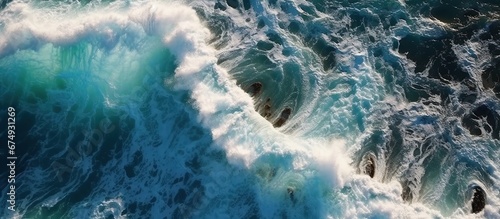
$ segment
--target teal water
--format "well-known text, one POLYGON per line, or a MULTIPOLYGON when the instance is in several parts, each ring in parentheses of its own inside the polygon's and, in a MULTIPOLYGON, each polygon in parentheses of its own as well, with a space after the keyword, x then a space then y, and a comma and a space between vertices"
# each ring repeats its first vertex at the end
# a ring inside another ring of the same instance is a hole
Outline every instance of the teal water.
MULTIPOLYGON (((500 176, 498 172, 500 157, 500 77, 499 73, 500 5, 495 1, 457 2, 447 1, 260 1, 246 0, 208 1, 8 1, 0 3, 0 113, 6 115, 8 106, 16 108, 16 212, 2 207, 0 218, 476 218, 500 218, 500 176), (485 192, 485 208, 473 214, 474 189, 478 186, 485 192), (291 114, 282 125, 276 125, 287 108, 291 114), (254 83, 262 85, 259 93, 251 94, 254 83)), ((2 200, 7 200, 8 182, 1 180, 2 200)), ((1 169, 0 178, 7 179, 7 169, 1 169)), ((6 139, 7 132, 2 129, 0 139, 6 139)), ((6 158, 8 152, 4 146, 0 152, 6 158)), ((7 124, 4 115, 0 123, 7 124)))

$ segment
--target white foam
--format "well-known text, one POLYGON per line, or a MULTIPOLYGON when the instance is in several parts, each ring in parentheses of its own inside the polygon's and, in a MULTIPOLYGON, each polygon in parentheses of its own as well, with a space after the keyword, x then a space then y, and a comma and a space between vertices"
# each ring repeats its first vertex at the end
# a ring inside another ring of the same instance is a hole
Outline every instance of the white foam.
MULTIPOLYGON (((121 213, 125 208, 122 199, 118 197, 118 198, 111 199, 102 201, 101 203, 97 205, 93 211, 90 216, 93 218, 106 218, 112 215, 114 219, 115 218, 119 219, 123 219, 127 218, 126 215, 121 215, 121 213)), ((83 211, 81 211, 76 214, 76 217, 85 217, 89 216, 89 212, 83 211)))
MULTIPOLYGON (((294 135, 280 133, 254 111, 252 99, 238 87, 225 70, 216 65, 216 51, 205 43, 210 34, 191 8, 177 4, 150 3, 112 12, 115 7, 77 14, 74 19, 60 20, 60 14, 46 14, 44 10, 33 9, 29 4, 16 3, 11 5, 0 15, 8 15, 1 20, 8 25, 0 37, 0 56, 10 55, 18 50, 45 43, 62 44, 71 44, 91 34, 107 39, 111 43, 116 40, 116 31, 136 33, 138 28, 142 28, 144 33, 160 36, 166 46, 176 57, 179 65, 176 71, 175 82, 165 81, 166 87, 173 83, 176 89, 189 91, 196 107, 199 111, 199 120, 205 128, 211 131, 215 147, 224 149, 231 164, 240 168, 248 170, 264 155, 275 154, 282 156, 289 154, 293 156, 290 173, 278 176, 272 183, 277 183, 280 187, 276 188, 257 189, 262 213, 266 215, 274 215, 284 202, 276 201, 274 195, 279 194, 289 176, 297 181, 311 179, 311 172, 317 171, 320 179, 330 191, 338 192, 342 188, 351 188, 354 192, 353 197, 342 195, 348 202, 342 204, 343 209, 332 209, 326 204, 329 197, 320 196, 322 207, 331 211, 342 211, 345 218, 376 217, 399 218, 412 215, 417 218, 442 217, 439 212, 419 203, 411 204, 404 203, 401 197, 402 187, 398 182, 393 181, 381 183, 367 177, 354 174, 350 159, 347 142, 340 140, 332 140, 329 136, 322 139, 306 139, 298 132, 294 135), (14 24, 8 13, 17 13, 24 18, 14 24), (269 195, 266 189, 276 193, 269 195), (109 26, 118 26, 116 30, 109 26)), ((341 55, 340 60, 358 76, 366 76, 356 83, 380 82, 366 61, 367 54, 359 41, 348 41, 340 45, 341 55), (355 66, 356 57, 361 61, 355 66), (357 54, 353 61, 352 53, 357 54)), ((101 217, 111 214, 119 218, 124 207, 120 197, 103 201, 93 196, 92 201, 98 201, 98 206, 91 208, 94 216, 101 217), (98 209, 104 206, 104 212, 98 209)), ((228 176, 236 173, 214 172, 212 176, 217 179, 214 185, 206 184, 208 198, 218 198, 219 192, 226 194, 230 192, 217 190, 226 185, 230 185, 228 176)), ((382 99, 384 95, 379 87, 364 90, 361 85, 362 97, 374 101, 382 99)), ((339 117, 349 113, 350 101, 343 98, 342 109, 335 115, 335 121, 342 121, 339 117)), ((269 20, 275 25, 279 17, 274 9, 265 8, 269 20)), ((493 205, 487 205, 484 215, 493 217, 497 216, 493 205)), ((442 33, 440 28, 430 28, 423 31, 429 34, 442 33)), ((134 136, 135 147, 140 147, 140 136, 134 136)), ((223 210, 227 209, 219 209, 212 214, 223 217, 223 210)), ((117 177, 112 174, 103 180, 104 184, 113 182, 107 178, 117 177)), ((434 127, 423 127, 427 133, 431 133, 434 127)), ((424 108, 422 114, 435 111, 424 108)), ((150 189, 160 191, 159 184, 154 185, 158 186, 150 189)), ((331 122, 330 126, 343 125, 331 122)), ((412 104, 397 105, 402 108, 412 104)), ((237 10, 228 10, 233 14, 237 10)), ((461 212, 455 217, 463 216, 461 212)), ((168 159, 176 160, 175 156, 168 159)), ((326 105, 334 109, 333 105, 326 105)))
POLYGON ((320 173, 320 175, 325 177, 327 181, 330 181, 331 185, 336 188, 342 188, 344 184, 352 175, 356 171, 348 164, 352 162, 348 156, 345 156, 346 152, 345 149, 346 146, 344 141, 340 140, 334 140, 324 145, 313 145, 309 150, 309 152, 312 156, 312 161, 315 167, 320 173))

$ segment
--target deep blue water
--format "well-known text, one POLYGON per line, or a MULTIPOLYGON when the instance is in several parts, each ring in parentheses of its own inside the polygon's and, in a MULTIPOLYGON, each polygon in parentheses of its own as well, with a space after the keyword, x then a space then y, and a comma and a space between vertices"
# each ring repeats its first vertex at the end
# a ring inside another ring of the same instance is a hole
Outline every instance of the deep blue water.
POLYGON ((0 2, 0 131, 2 163, 7 163, 7 126, 8 106, 16 109, 16 212, 8 210, 9 168, 2 164, 0 184, 2 188, 0 218, 477 218, 500 218, 500 3, 494 0, 464 1, 371 0, 367 1, 278 0, 176 1, 9 1, 0 2))

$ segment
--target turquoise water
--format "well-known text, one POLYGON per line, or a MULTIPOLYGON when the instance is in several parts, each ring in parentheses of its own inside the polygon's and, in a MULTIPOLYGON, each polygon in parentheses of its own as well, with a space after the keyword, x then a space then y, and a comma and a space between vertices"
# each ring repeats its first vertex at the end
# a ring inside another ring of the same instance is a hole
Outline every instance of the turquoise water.
MULTIPOLYGON (((10 1, 0 4, 0 111, 5 116, 10 105, 16 109, 16 212, 2 207, 1 218, 476 218, 500 218, 500 152, 499 5, 496 1, 463 2, 441 1, 337 1, 230 0, 214 1, 10 1), (472 202, 477 185, 485 192, 485 207, 473 215, 472 202), (288 108, 291 114, 282 125, 278 122, 288 108), (251 93, 255 82, 262 86, 258 93, 251 93)), ((2 200, 7 200, 8 183, 2 179, 2 200)), ((2 168, 1 178, 6 179, 9 173, 2 168)), ((2 156, 7 158, 7 149, 2 147, 2 156)), ((1 139, 7 139, 7 132, 2 130, 1 139)))

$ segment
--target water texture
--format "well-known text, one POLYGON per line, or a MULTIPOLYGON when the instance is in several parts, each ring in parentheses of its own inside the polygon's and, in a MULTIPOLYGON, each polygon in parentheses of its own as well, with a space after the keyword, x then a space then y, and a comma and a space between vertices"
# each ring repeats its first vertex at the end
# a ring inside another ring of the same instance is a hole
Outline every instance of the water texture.
MULTIPOLYGON (((0 218, 475 218, 500 218, 500 3, 495 0, 463 1, 377 0, 359 1, 286 0, 166 1, 124 0, 110 1, 2 0, 0 7, 0 124, 7 124, 7 107, 16 108, 16 212, 1 208, 0 218)), ((2 204, 8 199, 8 180, 0 180, 2 204)), ((2 164, 0 179, 7 179, 8 169, 2 164)), ((7 141, 7 130, 1 128, 0 139, 7 141)), ((1 155, 7 158, 7 148, 2 146, 1 155)))

